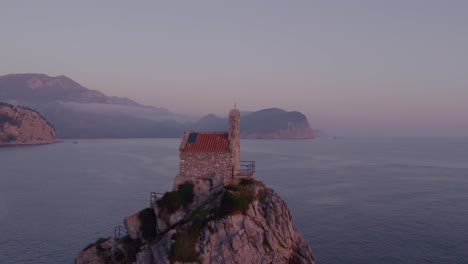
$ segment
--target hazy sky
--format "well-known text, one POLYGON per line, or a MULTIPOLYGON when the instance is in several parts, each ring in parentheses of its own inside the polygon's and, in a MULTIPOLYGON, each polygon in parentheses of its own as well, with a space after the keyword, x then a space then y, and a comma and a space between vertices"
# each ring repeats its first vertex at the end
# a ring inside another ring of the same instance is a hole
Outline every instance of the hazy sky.
POLYGON ((360 136, 468 136, 468 1, 391 0, 343 1, 151 1, 42 1, 0 0, 0 74, 31 72, 68 76, 89 88, 99 90, 109 95, 126 96, 145 104, 164 107, 176 112, 197 114, 224 113, 236 102, 242 110, 256 110, 268 107, 279 107, 290 110, 299 110, 306 114, 312 127, 324 129, 332 134, 360 136))

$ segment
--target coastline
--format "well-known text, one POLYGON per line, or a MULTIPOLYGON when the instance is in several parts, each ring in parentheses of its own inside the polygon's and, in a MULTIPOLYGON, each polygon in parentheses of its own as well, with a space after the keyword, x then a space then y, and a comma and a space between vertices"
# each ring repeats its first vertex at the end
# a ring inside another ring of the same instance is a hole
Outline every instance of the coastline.
POLYGON ((0 143, 0 147, 17 147, 28 146, 32 146, 47 145, 60 143, 65 142, 62 140, 53 140, 55 141, 50 141, 32 142, 27 142, 23 143, 19 142, 9 143, 0 143))

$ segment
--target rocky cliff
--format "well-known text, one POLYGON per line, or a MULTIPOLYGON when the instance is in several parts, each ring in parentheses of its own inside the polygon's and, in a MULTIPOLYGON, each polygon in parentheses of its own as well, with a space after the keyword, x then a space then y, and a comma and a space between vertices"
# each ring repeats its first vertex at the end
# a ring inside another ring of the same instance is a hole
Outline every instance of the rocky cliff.
POLYGON ((23 107, 17 107, 4 103, 0 103, 0 145, 38 144, 48 144, 57 142, 55 135, 55 131, 51 124, 50 124, 36 111, 23 107))
POLYGON ((101 239, 85 248, 76 259, 78 264, 91 263, 132 263, 147 264, 172 263, 315 263, 311 249, 292 223, 291 213, 286 204, 276 193, 260 182, 250 179, 231 184, 213 193, 204 202, 193 198, 193 185, 182 184, 177 191, 167 193, 149 208, 128 217, 124 220, 128 235, 121 238, 101 239))

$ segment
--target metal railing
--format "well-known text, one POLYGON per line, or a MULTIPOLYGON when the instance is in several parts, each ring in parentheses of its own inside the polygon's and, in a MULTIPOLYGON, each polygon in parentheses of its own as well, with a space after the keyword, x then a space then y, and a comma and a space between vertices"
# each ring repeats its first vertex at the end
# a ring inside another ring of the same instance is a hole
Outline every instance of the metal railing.
POLYGON ((239 170, 233 170, 233 177, 250 177, 254 175, 255 173, 255 161, 240 161, 240 166, 239 170))
POLYGON ((127 231, 125 227, 121 225, 119 225, 114 228, 114 238, 117 239, 121 238, 127 235, 127 231))

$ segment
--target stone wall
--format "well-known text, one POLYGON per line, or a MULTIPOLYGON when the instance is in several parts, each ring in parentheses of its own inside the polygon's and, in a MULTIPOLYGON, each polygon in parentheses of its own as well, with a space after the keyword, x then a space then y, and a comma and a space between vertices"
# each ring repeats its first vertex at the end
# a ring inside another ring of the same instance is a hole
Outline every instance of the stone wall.
POLYGON ((221 191, 224 187, 225 179, 217 175, 212 176, 214 177, 200 178, 190 177, 178 176, 174 178, 173 185, 173 191, 177 191, 181 184, 188 183, 192 183, 194 186, 194 200, 191 206, 197 207, 208 199, 213 192, 221 191))
POLYGON ((232 170, 233 166, 232 161, 232 154, 229 152, 180 152, 180 168, 179 175, 185 177, 208 177, 214 173, 218 176, 225 177, 232 177, 232 170))

